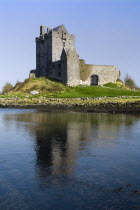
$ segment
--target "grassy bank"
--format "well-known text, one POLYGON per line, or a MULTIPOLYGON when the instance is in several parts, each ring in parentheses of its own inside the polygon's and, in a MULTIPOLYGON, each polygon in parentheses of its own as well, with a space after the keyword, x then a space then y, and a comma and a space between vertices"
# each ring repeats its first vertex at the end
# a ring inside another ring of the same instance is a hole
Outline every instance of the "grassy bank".
POLYGON ((100 97, 104 96, 109 97, 126 96, 140 96, 140 91, 132 91, 124 89, 118 89, 105 87, 91 86, 85 87, 79 86, 74 88, 73 88, 69 91, 64 91, 66 92, 56 94, 57 97, 68 98, 85 97, 100 97))
POLYGON ((26 79, 24 82, 16 84, 12 91, 11 90, 8 94, 2 95, 0 97, 3 98, 17 97, 22 98, 38 98, 42 97, 51 98, 71 98, 90 97, 108 97, 129 96, 140 96, 140 91, 133 91, 127 88, 124 84, 120 82, 114 83, 109 83, 103 86, 104 87, 94 86, 85 86, 69 87, 57 81, 44 78, 35 78, 31 79, 26 79), (39 95, 32 95, 29 93, 33 90, 35 90, 39 91, 39 95))

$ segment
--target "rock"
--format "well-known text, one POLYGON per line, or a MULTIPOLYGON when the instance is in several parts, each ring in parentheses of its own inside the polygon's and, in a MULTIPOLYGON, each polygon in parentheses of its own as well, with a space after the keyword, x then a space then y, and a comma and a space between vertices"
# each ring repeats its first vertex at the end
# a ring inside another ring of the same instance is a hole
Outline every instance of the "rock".
POLYGON ((34 90, 29 93, 32 95, 38 95, 39 93, 39 91, 34 90))
POLYGON ((140 190, 134 189, 136 190, 131 191, 136 194, 140 194, 140 190))

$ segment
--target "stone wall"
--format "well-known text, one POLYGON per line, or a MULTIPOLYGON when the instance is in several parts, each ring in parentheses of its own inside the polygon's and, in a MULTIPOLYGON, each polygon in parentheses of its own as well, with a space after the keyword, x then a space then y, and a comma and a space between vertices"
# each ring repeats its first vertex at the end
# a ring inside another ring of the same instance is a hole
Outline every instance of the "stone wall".
POLYGON ((58 32, 53 32, 52 39, 52 62, 54 62, 60 60, 61 54, 63 49, 63 45, 62 38, 56 34, 58 32))
POLYGON ((80 84, 89 85, 91 85, 91 76, 93 75, 97 75, 98 77, 98 85, 101 85, 112 82, 113 83, 115 83, 118 78, 119 80, 120 76, 120 72, 116 67, 108 65, 93 65, 85 64, 84 60, 80 60, 80 84))
POLYGON ((44 35, 44 66, 45 72, 44 76, 48 77, 49 75, 49 70, 48 66, 52 61, 52 33, 51 31, 49 32, 48 33, 44 35))
POLYGON ((31 70, 29 74, 29 78, 35 78, 36 76, 36 70, 31 70))
POLYGON ((40 38, 36 38, 36 67, 37 71, 36 74, 37 72, 37 77, 41 76, 43 74, 44 70, 44 42, 43 37, 38 37, 40 38))
POLYGON ((80 80, 81 78, 82 82, 86 82, 90 76, 91 75, 91 71, 92 65, 85 64, 85 61, 82 59, 80 59, 79 61, 80 75, 80 80))
POLYGON ((61 76, 60 81, 65 84, 67 84, 68 75, 66 74, 68 73, 67 70, 67 54, 64 48, 61 55, 61 76))
POLYGON ((74 48, 73 50, 69 50, 67 53, 67 85, 71 86, 75 86, 79 85, 80 79, 79 64, 79 55, 78 55, 76 50, 74 48))
POLYGON ((52 62, 53 62, 57 61, 61 59, 61 56, 63 48, 68 49, 73 49, 74 47, 74 37, 69 35, 67 31, 62 27, 61 29, 56 32, 57 31, 52 31, 52 62))

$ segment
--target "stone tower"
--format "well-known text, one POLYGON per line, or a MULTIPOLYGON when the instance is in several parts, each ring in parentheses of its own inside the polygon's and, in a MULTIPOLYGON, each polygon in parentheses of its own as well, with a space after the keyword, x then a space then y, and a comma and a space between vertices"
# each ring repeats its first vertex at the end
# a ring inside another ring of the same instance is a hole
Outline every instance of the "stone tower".
POLYGON ((78 85, 79 83, 80 78, 79 73, 79 57, 75 48, 75 37, 74 35, 70 35, 64 26, 65 25, 61 25, 53 29, 47 28, 43 25, 41 26, 40 27, 40 36, 36 38, 36 73, 35 71, 36 77, 46 76, 45 77, 57 79, 64 83, 72 86, 74 85, 78 85))

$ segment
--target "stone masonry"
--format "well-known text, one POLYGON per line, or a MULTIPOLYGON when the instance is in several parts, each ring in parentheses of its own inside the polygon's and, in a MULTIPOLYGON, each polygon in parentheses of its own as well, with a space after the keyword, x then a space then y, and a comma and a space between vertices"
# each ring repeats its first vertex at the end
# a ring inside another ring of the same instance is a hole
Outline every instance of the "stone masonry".
POLYGON ((30 71, 30 78, 39 77, 45 77, 59 80, 59 81, 70 86, 76 86, 80 84, 87 85, 102 85, 109 82, 115 82, 120 76, 120 72, 114 66, 102 65, 93 65, 85 64, 85 61, 80 59, 78 54, 75 48, 75 36, 69 34, 63 24, 57 27, 52 29, 48 28, 46 31, 46 26, 42 25, 40 28, 40 36, 36 38, 36 69, 30 71))

